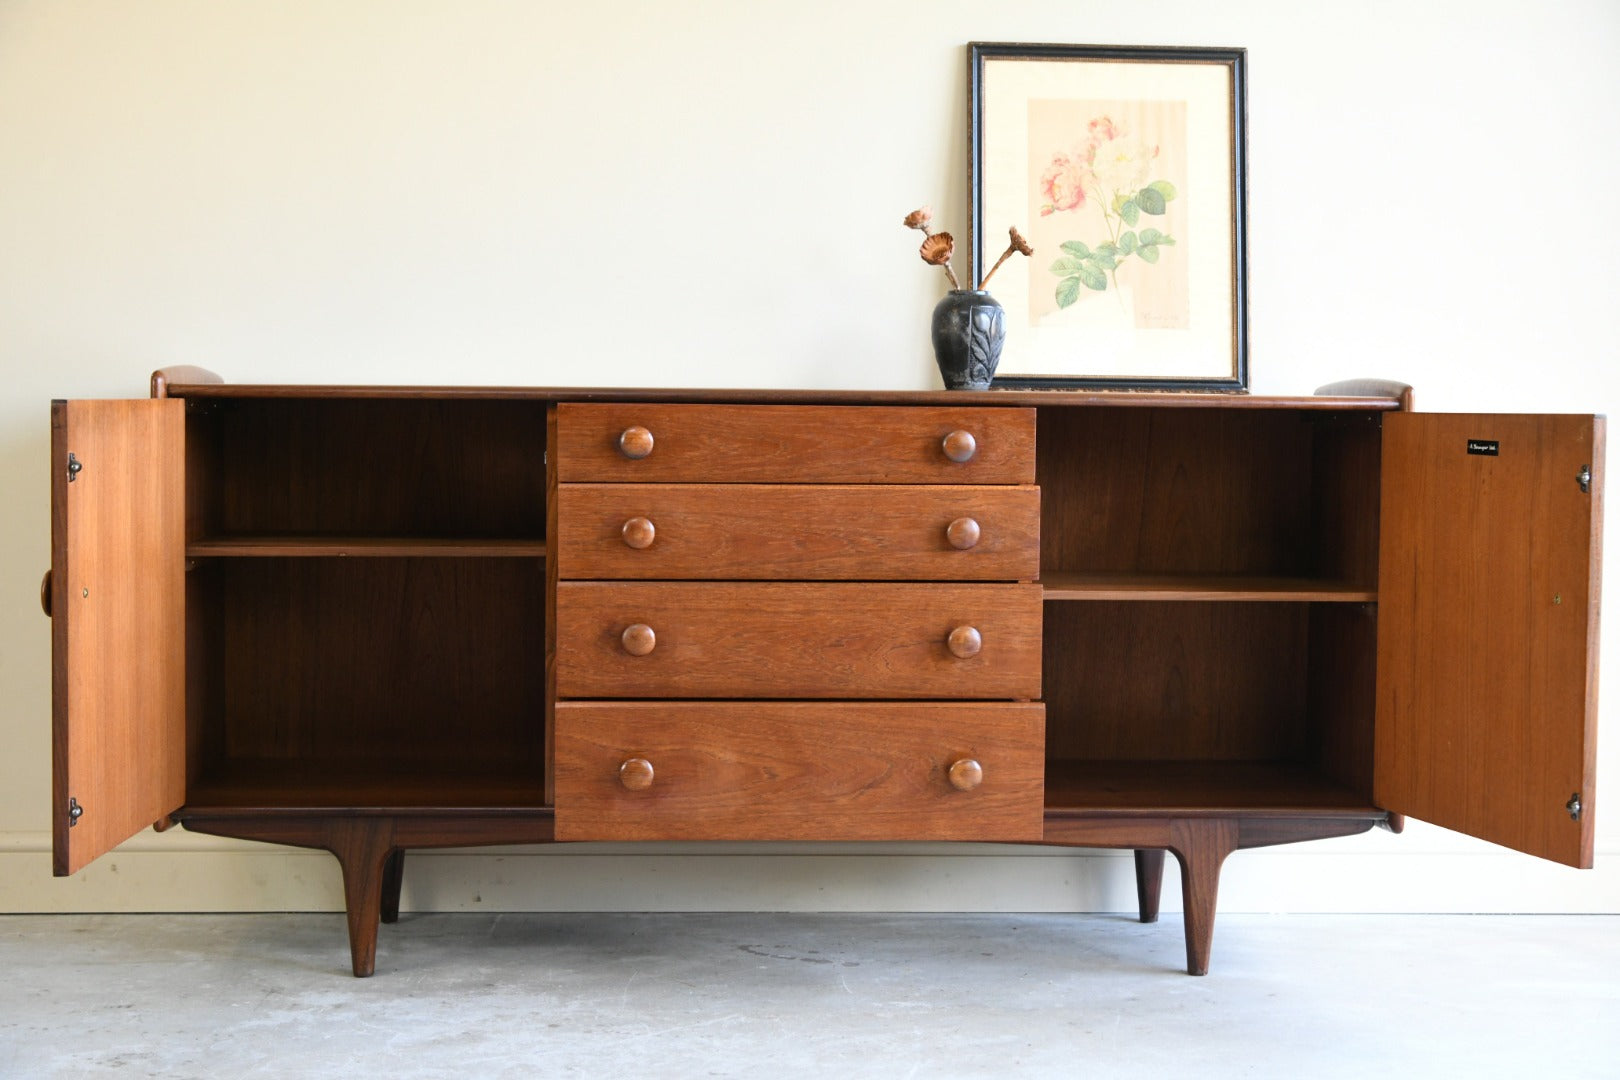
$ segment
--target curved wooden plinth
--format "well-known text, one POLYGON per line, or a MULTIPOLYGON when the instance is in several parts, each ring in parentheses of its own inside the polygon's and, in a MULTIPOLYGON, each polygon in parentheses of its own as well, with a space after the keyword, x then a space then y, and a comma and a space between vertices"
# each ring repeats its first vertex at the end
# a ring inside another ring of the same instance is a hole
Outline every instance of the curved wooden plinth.
POLYGON ((327 850, 336 857, 342 870, 353 974, 360 978, 374 973, 379 923, 397 921, 405 851, 411 848, 427 848, 551 842, 555 833, 550 810, 484 810, 423 812, 387 809, 374 811, 272 810, 185 812, 181 819, 187 830, 222 836, 327 850))
POLYGON ((1226 857, 1234 850, 1358 834, 1383 821, 1384 814, 1327 815, 1310 817, 1273 815, 1169 816, 1091 814, 1047 811, 1044 843, 1065 846, 1134 849, 1140 917, 1143 922, 1157 921, 1164 853, 1174 853, 1182 872, 1183 912, 1188 974, 1205 975, 1209 967, 1220 872, 1226 857))

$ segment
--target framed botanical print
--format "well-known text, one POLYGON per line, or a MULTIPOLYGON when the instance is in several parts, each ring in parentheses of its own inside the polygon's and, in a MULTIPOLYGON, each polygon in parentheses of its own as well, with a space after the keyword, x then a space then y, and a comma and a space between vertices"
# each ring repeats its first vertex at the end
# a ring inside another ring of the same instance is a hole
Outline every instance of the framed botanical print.
POLYGON ((1006 312, 1006 339, 995 385, 1238 391, 1247 389, 1245 266, 1245 52, 1241 49, 975 43, 970 46, 970 272, 975 283, 1003 244, 1001 230, 1018 225, 1036 252, 995 277, 996 295, 1006 312))

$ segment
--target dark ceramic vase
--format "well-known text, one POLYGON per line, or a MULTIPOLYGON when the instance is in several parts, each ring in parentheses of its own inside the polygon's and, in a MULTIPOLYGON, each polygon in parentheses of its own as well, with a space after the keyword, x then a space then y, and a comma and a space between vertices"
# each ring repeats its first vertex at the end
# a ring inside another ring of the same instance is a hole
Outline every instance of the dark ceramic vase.
POLYGON ((998 364, 1005 337, 1005 316, 1003 308, 986 290, 951 290, 935 307, 932 319, 932 339, 938 364, 946 389, 983 389, 989 386, 998 364))

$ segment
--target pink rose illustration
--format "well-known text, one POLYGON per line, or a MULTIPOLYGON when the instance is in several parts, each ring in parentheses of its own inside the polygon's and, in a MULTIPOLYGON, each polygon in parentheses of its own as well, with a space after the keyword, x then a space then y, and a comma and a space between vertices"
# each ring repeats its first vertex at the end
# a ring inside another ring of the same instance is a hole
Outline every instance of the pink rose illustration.
POLYGON ((1086 199, 1084 185, 1088 174, 1083 166, 1063 153, 1056 153, 1041 178, 1041 189, 1048 201, 1040 210, 1041 216, 1047 216, 1056 211, 1072 210, 1084 205, 1086 199))

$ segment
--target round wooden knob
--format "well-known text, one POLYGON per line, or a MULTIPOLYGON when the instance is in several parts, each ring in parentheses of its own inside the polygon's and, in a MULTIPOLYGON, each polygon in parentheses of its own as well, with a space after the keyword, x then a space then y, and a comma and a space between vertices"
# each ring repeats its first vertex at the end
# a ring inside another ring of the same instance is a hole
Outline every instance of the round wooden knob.
POLYGON ((53 616, 52 597, 52 571, 46 570, 40 588, 40 601, 45 614, 49 616, 53 616))
POLYGON ((942 443, 943 451, 949 460, 958 463, 964 463, 972 459, 976 451, 976 440, 970 432, 963 430, 955 430, 946 435, 942 443))
POLYGON ((976 520, 970 517, 960 517, 950 522, 946 529, 946 537, 951 546, 960 550, 966 550, 975 546, 980 538, 980 527, 976 520))
POLYGON ((975 789, 982 783, 983 775, 982 767, 975 759, 963 758, 952 763, 948 768, 947 773, 949 781, 954 788, 961 791, 969 791, 975 789))
POLYGON ((654 769, 651 763, 644 758, 632 757, 622 763, 619 770, 619 779, 624 788, 631 791, 644 791, 652 785, 654 778, 654 769))
POLYGON ((971 626, 959 626, 951 631, 947 640, 947 645, 951 653, 960 658, 972 658, 981 651, 982 639, 978 630, 971 626))
POLYGON ((645 549, 652 545, 656 536, 656 528, 650 520, 644 517, 636 517, 625 521, 621 529, 621 534, 624 544, 633 549, 645 549))
POLYGON ((654 650, 656 643, 656 636, 654 631, 649 625, 637 623, 627 627, 621 635, 621 644, 625 652, 633 656, 646 656, 654 650))
POLYGON ((619 450, 628 459, 642 459, 647 457, 653 452, 654 440, 652 433, 644 427, 634 425, 624 430, 618 441, 619 450))

